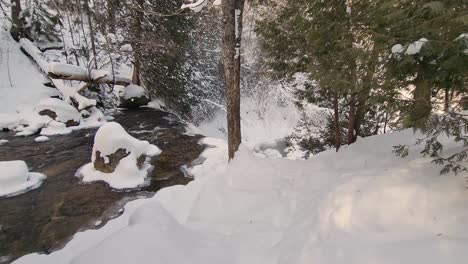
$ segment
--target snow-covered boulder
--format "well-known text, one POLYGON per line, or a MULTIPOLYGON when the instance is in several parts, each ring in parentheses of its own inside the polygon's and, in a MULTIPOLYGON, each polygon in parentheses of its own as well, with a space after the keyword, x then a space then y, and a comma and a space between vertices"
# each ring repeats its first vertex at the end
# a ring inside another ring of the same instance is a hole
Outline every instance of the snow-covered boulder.
POLYGON ((79 125, 80 119, 80 114, 74 107, 59 99, 53 98, 49 98, 41 101, 39 103, 36 107, 36 111, 39 115, 48 116, 57 121, 65 124, 67 127, 79 125))
POLYGON ((95 136, 92 157, 92 162, 86 165, 79 170, 78 174, 85 182, 96 181, 106 181, 111 187, 120 189, 125 188, 134 188, 144 184, 147 173, 151 167, 146 158, 160 154, 161 150, 156 146, 151 144, 147 141, 141 141, 128 134, 121 125, 115 122, 109 122, 102 126, 97 132, 95 136))
POLYGON ((45 177, 43 174, 37 173, 30 173, 26 164, 24 161, 18 161, 0 161, 0 197, 7 197, 17 195, 39 187, 45 177))
POLYGON ((125 108, 137 108, 141 106, 146 105, 150 102, 150 99, 148 94, 144 88, 140 86, 132 84, 130 84, 124 88, 123 92, 120 99, 121 99, 121 103, 120 107, 125 108))

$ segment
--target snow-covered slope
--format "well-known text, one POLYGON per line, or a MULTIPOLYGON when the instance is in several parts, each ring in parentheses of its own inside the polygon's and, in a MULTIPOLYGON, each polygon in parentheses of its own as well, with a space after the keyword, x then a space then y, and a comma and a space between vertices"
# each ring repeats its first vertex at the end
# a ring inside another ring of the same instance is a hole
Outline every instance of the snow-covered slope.
POLYGON ((7 20, 0 17, 0 106, 0 115, 10 114, 27 110, 32 110, 37 103, 41 100, 57 94, 56 90, 42 85, 47 80, 40 72, 36 65, 31 62, 29 58, 22 53, 18 43, 14 41, 5 29, 7 20))
MULTIPOLYGON (((131 202, 126 206, 124 214, 100 229, 78 233, 65 248, 48 256, 34 254, 23 257, 15 263, 211 263, 256 263, 321 263, 325 264, 344 263, 409 263, 466 263, 468 243, 468 192, 464 187, 464 178, 439 175, 439 167, 431 164, 430 159, 421 158, 416 150, 403 160, 392 155, 392 145, 414 143, 414 136, 410 130, 401 132, 361 139, 355 144, 337 153, 330 151, 319 154, 307 161, 273 160, 257 158, 243 146, 232 162, 226 167, 226 146, 222 140, 205 139, 205 144, 212 145, 201 155, 207 160, 191 170, 197 180, 186 186, 175 186, 161 190, 153 198, 131 202)), ((457 146, 448 142, 446 151, 452 152, 457 146)))

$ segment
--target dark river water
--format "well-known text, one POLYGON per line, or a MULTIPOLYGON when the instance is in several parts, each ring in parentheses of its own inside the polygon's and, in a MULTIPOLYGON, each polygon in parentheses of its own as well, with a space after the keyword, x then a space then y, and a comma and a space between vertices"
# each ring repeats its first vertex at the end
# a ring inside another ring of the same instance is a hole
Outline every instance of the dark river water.
POLYGON ((121 209, 125 203, 137 198, 150 196, 160 189, 169 186, 188 183, 191 179, 185 175, 181 167, 192 163, 206 147, 198 144, 202 136, 185 135, 185 126, 176 116, 157 110, 142 108, 138 110, 127 110, 114 116, 116 122, 120 123, 132 136, 156 145, 162 150, 161 154, 150 161, 154 166, 149 186, 134 190, 118 191, 112 189, 102 182, 83 184, 75 175, 76 171, 85 164, 90 162, 93 141, 96 129, 84 129, 62 136, 52 136, 50 141, 39 143, 34 142, 34 137, 15 137, 13 132, 0 132, 0 137, 10 141, 0 147, 0 161, 25 160, 31 172, 40 172, 48 176, 40 188, 18 196, 0 199, 0 263, 8 263, 28 253, 37 252, 47 253, 62 247, 69 241, 76 232, 87 229, 98 228, 108 221, 122 213, 121 209))

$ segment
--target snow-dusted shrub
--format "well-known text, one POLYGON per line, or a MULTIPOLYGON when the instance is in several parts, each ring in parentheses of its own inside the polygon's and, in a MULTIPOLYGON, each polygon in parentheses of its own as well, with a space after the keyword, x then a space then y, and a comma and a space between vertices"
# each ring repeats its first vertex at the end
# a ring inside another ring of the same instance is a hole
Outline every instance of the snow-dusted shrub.
POLYGON ((26 164, 24 161, 16 160, 18 161, 0 161, 0 197, 7 196, 7 197, 17 195, 36 188, 40 186, 45 176, 39 173, 30 173, 26 164))
POLYGON ((95 136, 92 157, 92 162, 82 167, 78 172, 78 176, 82 177, 84 182, 99 181, 106 181, 111 187, 119 189, 126 188, 134 188, 143 185, 148 172, 151 167, 146 158, 160 154, 161 150, 156 146, 151 144, 147 141, 141 141, 128 134, 121 125, 115 122, 109 122, 102 126, 97 132, 95 136))

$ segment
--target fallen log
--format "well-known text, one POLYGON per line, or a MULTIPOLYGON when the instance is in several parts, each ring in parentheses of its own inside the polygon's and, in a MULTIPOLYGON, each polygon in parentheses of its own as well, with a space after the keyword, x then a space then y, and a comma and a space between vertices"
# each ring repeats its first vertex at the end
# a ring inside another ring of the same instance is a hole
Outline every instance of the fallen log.
POLYGON ((24 38, 20 40, 21 50, 35 62, 39 67, 50 79, 53 85, 61 94, 62 99, 66 102, 71 104, 75 104, 79 111, 80 110, 87 109, 96 105, 96 100, 87 98, 79 94, 76 88, 72 87, 66 85, 63 80, 51 78, 48 73, 49 71, 49 64, 45 58, 43 54, 32 42, 24 38))
POLYGON ((101 84, 102 83, 109 84, 122 85, 126 86, 131 84, 131 79, 119 76, 114 76, 107 71, 103 70, 90 70, 84 67, 74 65, 59 63, 49 63, 48 66, 47 73, 50 78, 55 79, 71 80, 101 84))
POLYGON ((119 76, 115 76, 104 70, 90 70, 85 67, 61 63, 49 63, 44 57, 43 53, 29 40, 24 38, 19 40, 23 52, 32 58, 46 75, 52 79, 72 80, 79 81, 102 84, 128 85, 132 83, 131 79, 119 76))

